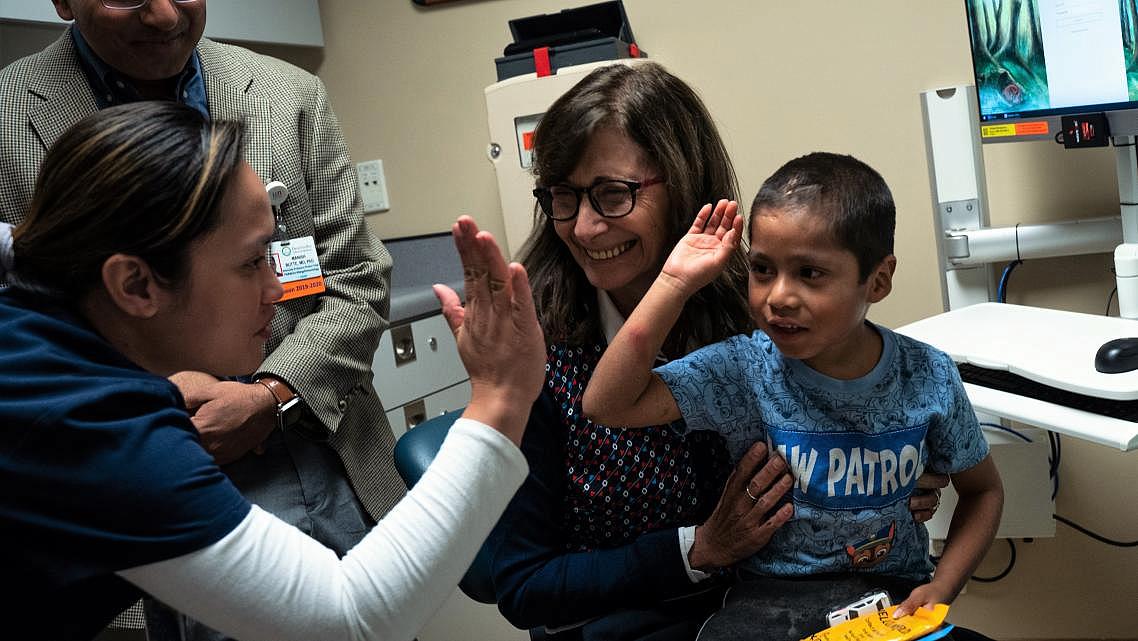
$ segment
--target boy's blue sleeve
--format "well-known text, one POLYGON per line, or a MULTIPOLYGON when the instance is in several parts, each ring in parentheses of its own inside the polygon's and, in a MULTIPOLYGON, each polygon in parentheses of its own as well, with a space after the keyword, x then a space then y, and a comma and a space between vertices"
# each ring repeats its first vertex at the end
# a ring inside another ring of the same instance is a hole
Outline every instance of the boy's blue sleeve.
POLYGON ((951 474, 966 470, 980 463, 989 454, 989 447, 967 395, 955 364, 947 354, 931 349, 933 355, 930 359, 932 379, 941 381, 940 390, 931 392, 941 396, 941 401, 946 410, 940 420, 930 425, 926 437, 928 448, 927 470, 938 473, 951 474))
POLYGON ((645 534, 626 546, 580 553, 568 550, 561 515, 565 485, 564 438, 553 399, 543 393, 533 407, 522 445, 531 472, 486 542, 493 551, 493 571, 499 611, 515 626, 523 628, 567 626, 625 609, 658 603, 662 600, 696 591, 700 588, 689 580, 681 557, 677 529, 671 528, 645 534))
POLYGON ((737 336, 706 346, 653 370, 669 388, 689 431, 710 430, 729 436, 741 426, 750 426, 758 414, 757 395, 749 381, 761 368, 752 352, 746 336, 737 336))

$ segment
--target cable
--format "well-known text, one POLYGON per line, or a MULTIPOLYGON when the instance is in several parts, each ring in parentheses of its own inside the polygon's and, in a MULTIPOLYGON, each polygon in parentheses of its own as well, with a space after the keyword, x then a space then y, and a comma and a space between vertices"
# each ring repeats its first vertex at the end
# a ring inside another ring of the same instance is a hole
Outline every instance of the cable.
POLYGON ((997 301, 1001 303, 1006 303, 1006 287, 1012 271, 1019 265, 1023 263, 1020 248, 1018 229, 1021 223, 1017 222, 1014 228, 1016 248, 1016 259, 1008 264, 1005 268, 999 282, 997 293, 997 301))
POLYGON ((1059 467, 1061 456, 1061 444, 1059 434, 1054 432, 1048 431, 1048 438, 1050 447, 1049 468, 1049 475, 1053 483, 1053 488, 1051 498, 1054 501, 1057 495, 1059 487, 1059 467))
POLYGON ((1009 537, 1007 540, 1010 550, 1010 559, 1005 569, 996 575, 991 577, 983 577, 972 575, 971 579, 978 582, 986 583, 990 583, 998 581, 1009 575, 1016 563, 1017 556, 1016 547, 1013 540, 1009 537))
POLYGON ((1009 263, 1005 268, 998 284, 997 297, 997 302, 1004 303, 1006 302, 1006 288, 1011 272, 1019 265, 1023 263, 1023 261, 1017 258, 1016 260, 1009 263))
POLYGON ((1112 302, 1114 297, 1117 292, 1117 285, 1111 292, 1106 305, 1106 309, 1104 312, 1104 316, 1109 316, 1110 308, 1112 302))
POLYGON ((1061 438, 1059 433, 1054 433, 1055 455, 1054 475, 1058 477, 1062 454, 1062 447, 1061 438))
POLYGON ((1125 542, 1112 539, 1096 533, 1068 519, 1057 514, 1053 514, 1053 518, 1057 521, 1066 525, 1098 541, 1112 546, 1125 548, 1138 547, 1138 540, 1125 542))
POLYGON ((1010 433, 1029 443, 1033 443, 1033 439, 1014 429, 997 423, 985 422, 978 423, 983 427, 990 427, 1010 433))

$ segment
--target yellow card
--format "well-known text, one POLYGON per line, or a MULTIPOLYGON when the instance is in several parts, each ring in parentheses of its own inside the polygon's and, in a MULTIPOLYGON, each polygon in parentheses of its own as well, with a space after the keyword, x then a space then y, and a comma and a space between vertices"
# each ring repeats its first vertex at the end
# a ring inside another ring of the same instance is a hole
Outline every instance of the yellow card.
POLYGON ((892 616, 897 606, 893 606, 834 626, 803 639, 802 641, 910 641, 926 635, 940 627, 946 618, 949 606, 942 604, 937 604, 932 611, 920 607, 915 613, 896 619, 892 616))

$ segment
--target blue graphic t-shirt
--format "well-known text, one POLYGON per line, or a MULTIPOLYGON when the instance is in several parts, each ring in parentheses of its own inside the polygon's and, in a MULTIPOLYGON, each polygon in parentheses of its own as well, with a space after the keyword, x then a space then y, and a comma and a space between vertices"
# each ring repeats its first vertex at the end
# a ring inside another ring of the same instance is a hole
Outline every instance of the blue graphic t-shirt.
POLYGON ((767 335, 737 336, 703 348, 655 370, 671 390, 689 430, 713 430, 723 435, 733 460, 737 461, 755 441, 762 440, 785 458, 795 479, 792 495, 796 516, 776 532, 770 543, 747 562, 748 569, 765 575, 794 576, 832 572, 867 571, 925 581, 931 571, 926 528, 913 520, 907 504, 918 477, 925 469, 939 473, 957 473, 980 463, 989 451, 952 359, 935 348, 875 325, 883 340, 883 354, 871 373, 854 380, 839 380, 822 375, 799 360, 784 357, 767 335))

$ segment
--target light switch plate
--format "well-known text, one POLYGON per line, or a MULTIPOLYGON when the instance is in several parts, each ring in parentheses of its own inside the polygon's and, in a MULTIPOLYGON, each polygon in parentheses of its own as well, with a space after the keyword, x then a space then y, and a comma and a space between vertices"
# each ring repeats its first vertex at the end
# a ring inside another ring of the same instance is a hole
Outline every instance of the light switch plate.
POLYGON ((390 206, 384 173, 382 160, 376 160, 357 162, 357 172, 364 213, 388 211, 390 206))

